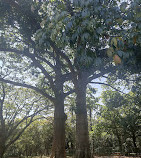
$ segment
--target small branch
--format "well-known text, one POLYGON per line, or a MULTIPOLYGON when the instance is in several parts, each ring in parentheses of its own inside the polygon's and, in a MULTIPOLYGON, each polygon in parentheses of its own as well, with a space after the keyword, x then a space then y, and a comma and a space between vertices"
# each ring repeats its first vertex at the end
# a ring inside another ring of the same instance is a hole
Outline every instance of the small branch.
POLYGON ((49 61, 44 58, 37 55, 35 55, 36 57, 44 62, 48 65, 53 69, 55 69, 55 68, 49 61))
POLYGON ((98 84, 105 85, 110 87, 116 91, 123 94, 131 99, 132 99, 134 98, 130 95, 125 93, 124 92, 119 90, 111 85, 106 83, 96 82, 89 82, 92 84, 98 84))
POLYGON ((90 84, 99 84, 108 86, 115 90, 119 92, 127 95, 127 94, 122 91, 119 90, 111 85, 106 83, 96 82, 90 82, 90 84))

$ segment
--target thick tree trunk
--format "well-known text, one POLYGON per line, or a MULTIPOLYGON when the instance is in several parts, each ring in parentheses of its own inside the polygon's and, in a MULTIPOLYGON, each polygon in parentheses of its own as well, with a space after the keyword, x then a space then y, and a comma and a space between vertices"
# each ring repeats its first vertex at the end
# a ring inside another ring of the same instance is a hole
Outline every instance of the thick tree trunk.
POLYGON ((60 97, 56 102, 55 106, 54 119, 54 137, 52 150, 52 154, 50 158, 54 158, 52 157, 59 158, 66 158, 65 149, 65 128, 66 114, 64 112, 64 99, 60 97))
POLYGON ((60 59, 57 53, 56 55, 56 67, 57 71, 56 72, 55 88, 54 90, 55 98, 54 107, 55 105, 54 118, 54 136, 52 152, 51 158, 55 157, 56 158, 66 158, 65 147, 65 122, 67 118, 64 112, 64 98, 63 87, 63 83, 61 79, 62 74, 61 70, 61 66, 60 59))
POLYGON ((88 125, 87 115, 86 104, 86 87, 83 83, 82 81, 81 85, 79 82, 79 84, 76 88, 76 105, 77 109, 76 114, 76 153, 75 158, 89 158, 91 157, 90 150, 89 142, 88 125))

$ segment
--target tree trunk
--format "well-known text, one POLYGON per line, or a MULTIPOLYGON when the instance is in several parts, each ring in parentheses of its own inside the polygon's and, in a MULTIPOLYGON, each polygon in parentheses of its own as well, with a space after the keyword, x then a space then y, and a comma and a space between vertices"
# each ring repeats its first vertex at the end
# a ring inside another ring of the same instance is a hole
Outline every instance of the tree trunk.
POLYGON ((64 112, 64 99, 60 97, 61 98, 57 99, 55 106, 54 119, 54 137, 52 149, 52 154, 50 158, 54 158, 52 157, 59 158, 66 158, 65 149, 65 128, 66 114, 64 112))
POLYGON ((5 145, 6 135, 5 126, 5 122, 3 116, 3 102, 5 101, 0 99, 0 158, 3 158, 6 148, 5 145))
POLYGON ((5 149, 3 145, 0 145, 0 158, 3 158, 5 151, 5 149))
POLYGON ((90 115, 90 131, 92 131, 92 110, 90 106, 89 113, 90 111, 89 117, 90 115))
POLYGON ((86 107, 86 87, 84 83, 83 82, 82 80, 81 84, 78 80, 79 83, 80 84, 75 87, 76 91, 76 109, 77 107, 76 114, 76 153, 75 158, 89 158, 91 157, 90 150, 89 140, 88 127, 87 112, 86 107))
POLYGON ((56 67, 57 71, 56 72, 55 88, 54 90, 55 98, 54 107, 55 105, 54 118, 54 136, 52 152, 51 158, 55 157, 56 158, 66 158, 65 147, 65 122, 67 118, 65 113, 64 112, 64 101, 63 84, 64 84, 61 79, 62 74, 61 70, 62 66, 61 65, 60 58, 57 53, 56 55, 55 53, 56 59, 56 67))
POLYGON ((132 138, 134 146, 134 152, 137 153, 138 151, 138 149, 136 143, 136 137, 134 132, 132 132, 132 138))
POLYGON ((113 122, 114 124, 114 128, 115 132, 112 132, 117 136, 119 147, 119 149, 122 154, 123 150, 122 145, 122 140, 117 128, 116 124, 117 123, 113 122))

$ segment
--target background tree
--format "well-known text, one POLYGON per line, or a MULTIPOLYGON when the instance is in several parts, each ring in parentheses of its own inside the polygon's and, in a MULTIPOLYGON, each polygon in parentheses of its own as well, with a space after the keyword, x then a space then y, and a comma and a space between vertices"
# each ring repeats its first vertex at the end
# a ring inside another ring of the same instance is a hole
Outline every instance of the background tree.
POLYGON ((35 120, 40 118, 41 117, 40 114, 43 110, 47 108, 47 102, 40 96, 34 93, 32 92, 34 91, 29 91, 26 89, 15 89, 11 86, 1 83, 1 88, 0 96, 1 94, 0 107, 0 124, 0 156, 3 157, 6 151, 22 134, 29 125, 35 120))
POLYGON ((47 156, 50 154, 51 150, 52 141, 53 137, 53 118, 49 117, 48 117, 46 121, 46 118, 45 118, 41 120, 37 120, 32 123, 25 131, 21 136, 15 143, 11 149, 9 149, 8 153, 7 151, 7 155, 11 153, 13 148, 16 148, 16 152, 15 155, 24 156, 28 157, 29 156, 40 156, 44 155, 47 156))
POLYGON ((94 147, 95 145, 95 150, 94 152, 98 154, 108 154, 108 155, 113 152, 120 152, 124 154, 128 154, 132 152, 137 153, 140 151, 139 137, 140 133, 140 128, 139 130, 140 124, 140 111, 138 105, 139 98, 140 94, 139 93, 137 98, 136 97, 136 93, 130 92, 127 94, 122 95, 118 92, 116 91, 106 90, 108 91, 103 91, 102 95, 103 101, 103 105, 99 106, 99 109, 97 109, 97 118, 94 122, 93 130, 91 133, 94 138, 95 142, 94 147), (99 144, 103 144, 104 145, 99 148, 99 144))

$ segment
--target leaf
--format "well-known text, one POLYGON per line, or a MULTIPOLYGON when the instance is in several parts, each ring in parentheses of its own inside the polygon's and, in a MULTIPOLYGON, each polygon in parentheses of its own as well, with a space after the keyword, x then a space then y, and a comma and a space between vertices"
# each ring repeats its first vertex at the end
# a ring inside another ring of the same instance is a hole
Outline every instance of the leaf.
POLYGON ((130 54, 127 52, 123 54, 123 59, 129 58, 130 54))
POLYGON ((66 16, 68 13, 67 11, 62 11, 60 15, 62 17, 66 16))
POLYGON ((90 15, 90 11, 88 9, 84 9, 82 12, 82 17, 89 17, 90 15))
POLYGON ((117 52, 116 50, 116 54, 120 57, 123 57, 124 53, 123 51, 119 50, 117 52))
POLYGON ((96 32, 99 34, 101 34, 103 31, 100 27, 96 29, 96 32))
POLYGON ((94 60, 94 65, 98 67, 102 64, 102 62, 101 57, 100 59, 99 57, 94 60))
POLYGON ((71 21, 68 23, 67 23, 66 27, 69 29, 71 29, 73 25, 71 21))
POLYGON ((105 23, 108 25, 112 22, 112 19, 108 18, 110 19, 106 19, 105 23))
POLYGON ((114 50, 111 46, 109 49, 108 47, 106 54, 107 52, 107 55, 109 58, 113 56, 114 50))
POLYGON ((117 47, 117 40, 114 36, 114 39, 113 37, 110 43, 110 47, 111 45, 113 48, 113 45, 116 49, 117 47))
POLYGON ((126 3, 128 2, 122 2, 120 6, 120 10, 123 12, 125 12, 126 9, 128 4, 126 3))
POLYGON ((89 39, 90 35, 89 33, 84 33, 82 36, 82 40, 84 41, 89 39))
POLYGON ((117 46, 119 49, 123 49, 124 48, 124 44, 122 39, 118 38, 117 42, 117 46))

